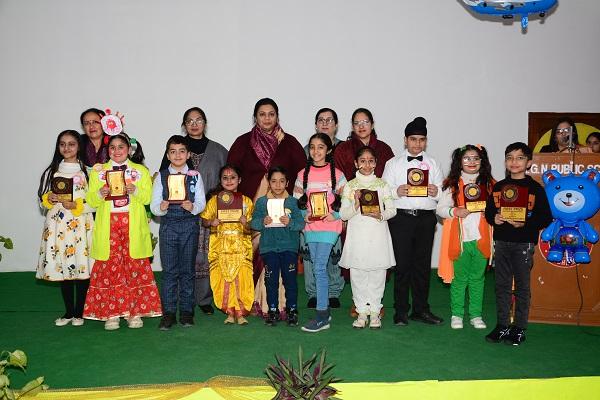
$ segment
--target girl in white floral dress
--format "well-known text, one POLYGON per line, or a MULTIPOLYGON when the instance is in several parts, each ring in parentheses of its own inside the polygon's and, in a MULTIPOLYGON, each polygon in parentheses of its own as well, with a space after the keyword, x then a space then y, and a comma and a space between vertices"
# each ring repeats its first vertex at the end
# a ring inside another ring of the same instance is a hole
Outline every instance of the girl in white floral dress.
POLYGON ((82 317, 85 298, 89 284, 90 270, 93 261, 89 257, 89 249, 93 224, 92 209, 84 202, 88 184, 85 167, 81 161, 81 145, 79 132, 67 130, 59 134, 56 143, 54 155, 51 163, 41 176, 38 195, 43 207, 47 210, 40 249, 36 277, 44 280, 61 282, 61 291, 66 310, 63 316, 55 320, 55 326, 64 326, 70 323, 75 326, 81 326, 84 322, 82 317), (72 194, 72 199, 64 199, 62 191, 72 194), (53 178, 67 178, 61 181, 54 180, 53 186, 53 178), (53 193, 53 189, 60 194, 53 193))

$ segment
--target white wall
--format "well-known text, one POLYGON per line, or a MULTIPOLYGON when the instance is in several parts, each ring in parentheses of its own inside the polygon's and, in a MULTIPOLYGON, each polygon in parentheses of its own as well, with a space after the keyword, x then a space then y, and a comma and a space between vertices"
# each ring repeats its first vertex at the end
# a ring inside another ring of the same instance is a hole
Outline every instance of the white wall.
POLYGON ((518 20, 511 25, 476 18, 457 1, 408 1, 386 0, 371 2, 353 0, 257 1, 162 1, 0 0, 0 117, 2 141, 0 215, 0 234, 14 238, 15 250, 2 252, 1 270, 35 270, 43 218, 37 207, 36 194, 39 176, 51 159, 55 138, 62 129, 79 129, 78 114, 88 107, 110 108, 126 113, 127 131, 142 142, 150 169, 157 169, 167 136, 180 131, 182 112, 194 104, 205 109, 209 122, 208 135, 228 147, 239 134, 250 130, 253 105, 258 98, 269 96, 278 101, 282 126, 304 142, 313 131, 314 112, 325 105, 336 109, 341 119, 339 136, 344 138, 349 129, 350 113, 361 105, 373 111, 379 136, 398 152, 402 149, 404 126, 418 114, 428 118, 429 150, 447 168, 451 149, 468 142, 485 144, 489 147, 497 178, 502 176, 503 149, 510 141, 527 141, 527 112, 532 111, 600 111, 599 55, 598 50, 600 2, 593 0, 563 0, 545 22, 531 21, 528 34, 521 34, 518 20))

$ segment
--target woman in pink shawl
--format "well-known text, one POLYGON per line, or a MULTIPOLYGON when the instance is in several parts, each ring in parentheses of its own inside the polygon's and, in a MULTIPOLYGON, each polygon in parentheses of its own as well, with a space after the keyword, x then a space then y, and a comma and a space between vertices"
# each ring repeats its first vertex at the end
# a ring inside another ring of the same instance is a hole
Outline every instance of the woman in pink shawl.
MULTIPOLYGON (((296 177, 298 172, 306 166, 306 157, 302 146, 294 136, 283 131, 279 123, 279 116, 278 107, 274 100, 267 98, 259 99, 254 108, 253 117, 255 124, 251 131, 239 136, 233 144, 228 154, 227 163, 236 166, 241 172, 241 181, 237 190, 255 201, 267 193, 268 187, 266 176, 269 169, 274 166, 282 166, 287 172, 288 185, 287 190, 291 196, 296 177)), ((258 252, 258 233, 253 238, 254 262, 254 281, 256 285, 255 296, 255 311, 259 314, 267 311, 266 296, 263 275, 263 264, 258 252)), ((285 300, 280 299, 280 309, 283 310, 285 306, 285 300)), ((283 293, 280 289, 280 298, 283 293)))

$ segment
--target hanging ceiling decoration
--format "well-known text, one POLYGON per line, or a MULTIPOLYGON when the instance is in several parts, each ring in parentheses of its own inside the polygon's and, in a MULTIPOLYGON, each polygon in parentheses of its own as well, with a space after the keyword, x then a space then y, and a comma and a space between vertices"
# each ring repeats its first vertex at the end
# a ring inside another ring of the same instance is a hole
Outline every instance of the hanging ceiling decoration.
POLYGON ((524 31, 528 28, 529 14, 538 14, 541 18, 545 17, 546 13, 557 4, 557 0, 528 0, 516 1, 494 0, 463 0, 463 2, 469 6, 471 10, 480 14, 501 16, 504 19, 512 19, 516 15, 521 16, 521 26, 524 31))

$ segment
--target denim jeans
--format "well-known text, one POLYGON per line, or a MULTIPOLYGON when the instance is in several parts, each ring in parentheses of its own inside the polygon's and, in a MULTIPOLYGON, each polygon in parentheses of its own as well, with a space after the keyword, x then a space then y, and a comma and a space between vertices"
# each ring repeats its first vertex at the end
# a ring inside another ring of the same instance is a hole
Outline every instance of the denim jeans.
POLYGON ((333 245, 329 243, 313 242, 308 242, 311 258, 313 261, 313 272, 315 277, 316 285, 317 303, 316 310, 328 310, 329 293, 328 295, 329 285, 329 280, 327 272, 327 265, 333 245))
POLYGON ((279 298, 279 278, 280 272, 285 290, 286 306, 289 309, 297 309, 297 267, 298 253, 290 251, 284 251, 282 252, 268 252, 260 255, 264 263, 265 279, 265 283, 267 295, 267 302, 270 310, 278 310, 279 306, 278 302, 279 298))

